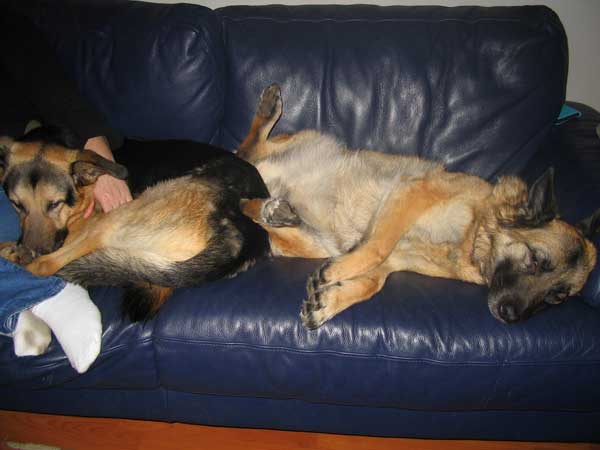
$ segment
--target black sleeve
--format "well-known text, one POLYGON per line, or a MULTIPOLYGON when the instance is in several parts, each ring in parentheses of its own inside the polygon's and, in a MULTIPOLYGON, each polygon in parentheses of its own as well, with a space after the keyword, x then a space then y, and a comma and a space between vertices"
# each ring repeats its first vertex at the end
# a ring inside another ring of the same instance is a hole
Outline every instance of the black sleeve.
MULTIPOLYGON (((22 110, 33 107, 42 122, 68 128, 79 136, 84 141, 92 137, 103 135, 108 139, 112 149, 119 148, 123 140, 122 136, 111 128, 101 113, 95 110, 78 91, 74 82, 68 78, 64 69, 41 31, 26 16, 3 9, 0 14, 0 83, 4 83, 3 91, 12 90, 8 95, 10 101, 18 102, 21 97, 22 110)), ((2 117, 11 113, 21 117, 24 113, 17 110, 19 106, 11 105, 2 112, 2 117)))

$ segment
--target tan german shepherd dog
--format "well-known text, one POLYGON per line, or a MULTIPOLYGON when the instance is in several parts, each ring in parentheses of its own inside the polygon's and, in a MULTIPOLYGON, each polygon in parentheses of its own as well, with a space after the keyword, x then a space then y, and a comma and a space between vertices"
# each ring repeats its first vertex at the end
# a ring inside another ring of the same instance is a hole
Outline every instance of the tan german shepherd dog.
POLYGON ((596 250, 587 236, 597 227, 598 212, 575 228, 557 218, 553 187, 553 170, 549 170, 528 189, 523 181, 513 176, 502 177, 493 185, 474 175, 447 172, 439 163, 414 157, 387 154, 368 150, 349 150, 331 137, 309 130, 290 135, 268 136, 283 111, 279 86, 271 84, 262 94, 250 131, 236 153, 256 166, 270 191, 272 199, 243 201, 243 212, 268 230, 273 254, 311 258, 330 258, 307 281, 307 296, 301 308, 301 321, 310 329, 316 328, 351 305, 368 299, 380 290, 390 272, 405 271, 487 285, 489 289, 488 307, 497 319, 509 323, 525 319, 549 304, 557 304, 581 290, 596 261, 596 250))
POLYGON ((97 213, 87 220, 82 217, 92 201, 95 180, 104 173, 123 179, 128 175, 125 167, 103 158, 89 150, 71 148, 64 131, 42 126, 19 139, 0 138, 0 181, 19 215, 22 235, 18 243, 0 243, 0 255, 26 266, 34 274, 44 276, 56 274, 65 279, 81 285, 109 285, 125 287, 122 310, 133 320, 146 320, 153 316, 175 288, 193 286, 206 281, 232 276, 245 269, 257 259, 268 254, 269 246, 266 231, 242 214, 239 204, 241 198, 268 197, 267 189, 255 168, 228 151, 205 144, 188 141, 127 141, 121 151, 143 158, 162 154, 187 165, 178 177, 169 177, 178 170, 157 172, 156 165, 169 169, 169 161, 152 163, 153 176, 132 173, 134 200, 105 214, 97 213))

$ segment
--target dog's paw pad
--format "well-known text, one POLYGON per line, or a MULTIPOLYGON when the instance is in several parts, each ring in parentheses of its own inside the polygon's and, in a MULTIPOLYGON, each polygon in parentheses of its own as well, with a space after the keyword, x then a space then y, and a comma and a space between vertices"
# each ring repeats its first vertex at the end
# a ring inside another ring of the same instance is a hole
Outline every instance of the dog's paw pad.
POLYGON ((323 289, 330 284, 325 275, 327 270, 331 264, 331 260, 328 260, 318 269, 310 275, 307 281, 306 287, 308 296, 310 296, 319 291, 323 289))
POLYGON ((320 293, 317 293, 309 296, 303 303, 301 308, 300 317, 304 326, 309 329, 315 329, 321 326, 325 321, 323 310, 324 306, 321 302, 321 297, 320 293))
POLYGON ((303 323, 304 327, 310 330, 314 330, 320 327, 324 322, 324 321, 319 318, 317 314, 313 313, 306 313, 308 314, 301 313, 300 318, 301 316, 302 325, 303 323))
POLYGON ((269 86, 262 92, 258 108, 257 113, 261 117, 269 119, 279 114, 281 110, 282 106, 280 87, 277 84, 273 84, 269 86))
POLYGON ((262 212, 262 220, 268 225, 276 227, 284 227, 297 226, 301 223, 301 219, 291 205, 284 199, 275 198, 269 200, 263 205, 262 212))
POLYGON ((320 278, 320 270, 318 270, 314 272, 308 277, 306 284, 306 288, 307 294, 309 297, 314 295, 320 288, 321 287, 320 278))
POLYGON ((300 315, 302 322, 307 329, 314 329, 319 327, 325 322, 335 315, 336 295, 342 283, 338 282, 324 286, 319 283, 319 275, 320 271, 318 269, 309 279, 307 283, 307 298, 302 305, 300 315))

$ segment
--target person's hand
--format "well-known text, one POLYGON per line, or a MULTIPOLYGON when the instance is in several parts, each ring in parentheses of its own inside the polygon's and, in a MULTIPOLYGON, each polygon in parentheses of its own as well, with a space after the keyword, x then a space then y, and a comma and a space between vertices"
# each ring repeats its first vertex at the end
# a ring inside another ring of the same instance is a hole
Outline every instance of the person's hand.
MULTIPOLYGON (((97 180, 94 189, 94 198, 100 205, 103 211, 107 212, 132 200, 130 191, 126 183, 122 180, 113 177, 109 175, 102 175, 97 180)), ((89 139, 85 144, 85 148, 93 151, 105 158, 114 161, 114 158, 107 141, 103 136, 98 136, 89 139)), ((84 218, 88 218, 92 214, 96 202, 92 202, 84 214, 84 218)))
POLYGON ((113 177, 109 175, 102 175, 97 180, 94 189, 94 195, 95 199, 100 205, 103 211, 107 212, 124 204, 132 200, 131 194, 127 185, 124 181, 113 177))

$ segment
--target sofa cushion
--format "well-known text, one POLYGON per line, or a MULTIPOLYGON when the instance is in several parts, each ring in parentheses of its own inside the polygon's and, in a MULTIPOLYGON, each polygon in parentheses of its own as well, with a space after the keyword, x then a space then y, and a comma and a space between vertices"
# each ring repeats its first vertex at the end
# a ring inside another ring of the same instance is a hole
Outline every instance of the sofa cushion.
POLYGON ((125 136, 160 139, 179 138, 215 143, 219 140, 218 130, 223 113, 224 88, 223 83, 224 64, 220 30, 215 14, 206 7, 195 5, 159 5, 142 2, 26 2, 12 1, 14 7, 32 18, 47 34, 68 72, 77 83, 80 90, 109 120, 112 125, 125 136))
POLYGON ((17 358, 14 354, 11 338, 2 336, 0 348, 0 392, 5 388, 14 392, 4 397, 18 397, 19 390, 46 389, 58 387, 68 390, 95 389, 130 389, 135 390, 155 388, 159 385, 159 379, 155 364, 155 355, 152 337, 154 322, 132 324, 121 316, 121 290, 114 288, 95 288, 90 291, 91 298, 101 311, 103 328, 101 353, 88 372, 80 376, 74 371, 57 341, 54 337, 46 354, 39 356, 17 358))
POLYGON ((277 133, 295 132, 305 128, 315 128, 335 135, 349 146, 418 155, 442 161, 451 169, 471 172, 489 178, 522 168, 553 124, 564 100, 567 71, 567 47, 563 28, 555 14, 546 7, 500 8, 379 7, 378 6, 303 6, 229 7, 216 10, 222 21, 227 62, 227 92, 222 142, 229 148, 238 145, 248 129, 261 90, 273 81, 281 84, 284 103, 283 116, 276 128, 277 133))
POLYGON ((523 323, 508 326, 494 319, 487 308, 485 287, 405 273, 392 274, 383 290, 370 301, 353 306, 314 331, 304 329, 298 317, 307 275, 319 265, 316 261, 278 259, 261 263, 238 277, 179 292, 167 303, 157 319, 154 334, 161 383, 168 390, 199 394, 300 400, 321 403, 438 411, 510 410, 594 411, 600 400, 600 386, 595 382, 600 365, 600 316, 578 298, 540 314, 523 323))

